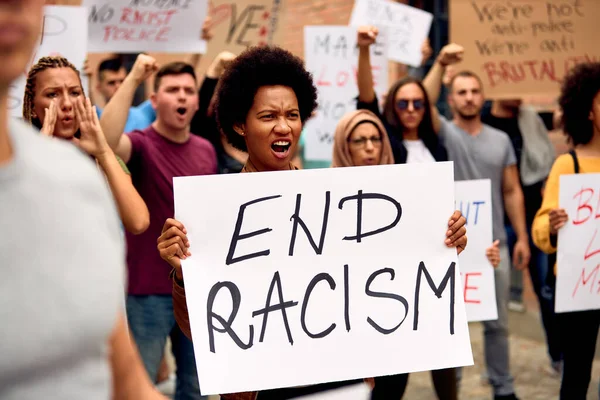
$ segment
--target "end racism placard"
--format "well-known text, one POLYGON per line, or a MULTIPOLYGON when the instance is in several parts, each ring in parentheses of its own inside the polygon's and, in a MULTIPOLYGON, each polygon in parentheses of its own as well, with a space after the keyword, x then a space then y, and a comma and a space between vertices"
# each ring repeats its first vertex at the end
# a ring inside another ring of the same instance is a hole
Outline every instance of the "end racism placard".
MULTIPOLYGON (((356 109, 356 104, 358 93, 357 79, 358 63, 358 49, 356 43, 357 33, 355 28, 340 26, 306 26, 304 31, 305 43, 305 60, 307 69, 313 74, 318 91, 318 108, 314 117, 309 120, 305 126, 306 146, 305 157, 309 160, 323 160, 330 161, 332 157, 333 141, 336 126, 343 115, 356 109)), ((381 99, 388 89, 388 61, 386 55, 387 43, 385 31, 381 31, 376 43, 370 48, 372 71, 376 95, 381 99)))
POLYGON ((459 68, 473 71, 482 77, 486 98, 520 98, 524 96, 555 96, 559 93, 561 81, 571 68, 581 62, 600 61, 600 50, 595 41, 598 30, 597 26, 600 15, 600 0, 522 0, 516 1, 494 0, 450 0, 450 40, 465 47, 464 59, 459 68))
POLYGON ((560 176, 560 207, 564 208, 569 218, 567 224, 558 231, 556 298, 555 308, 557 312, 567 312, 600 309, 600 174, 577 174, 560 176))
POLYGON ((455 192, 455 204, 457 209, 461 211, 467 220, 468 246, 459 256, 463 288, 463 294, 467 315, 469 321, 497 320, 497 307, 495 289, 494 269, 487 259, 486 250, 493 242, 491 190, 491 180, 456 181, 455 192))
POLYGON ((180 53, 184 52, 193 53, 206 53, 206 42, 201 39, 201 29, 207 14, 207 0, 83 0, 83 5, 88 8, 89 33, 89 52, 94 53, 126 53, 149 52, 180 53))
MULTIPOLYGON (((30 68, 43 56, 62 56, 66 58, 77 68, 81 71, 87 54, 87 24, 85 8, 73 6, 44 6, 44 14, 43 27, 39 41, 39 45, 35 51, 22 76, 12 83, 10 87, 8 104, 10 115, 14 117, 22 117, 23 100, 27 74, 30 68), (83 38, 80 40, 73 40, 73 38, 83 38)), ((87 89, 85 83, 83 87, 87 89)))
POLYGON ((354 6, 349 26, 357 27, 363 25, 372 25, 380 27, 387 27, 389 37, 388 58, 397 62, 417 67, 421 65, 422 58, 421 47, 428 36, 433 18, 432 14, 417 8, 387 0, 356 0, 354 6))
POLYGON ((449 218, 454 210, 454 188, 452 163, 400 165, 174 178, 175 215, 186 227, 193 255, 183 263, 187 301, 199 377, 204 394, 214 394, 294 386, 469 365, 473 362, 455 249, 447 248, 444 243, 449 218))

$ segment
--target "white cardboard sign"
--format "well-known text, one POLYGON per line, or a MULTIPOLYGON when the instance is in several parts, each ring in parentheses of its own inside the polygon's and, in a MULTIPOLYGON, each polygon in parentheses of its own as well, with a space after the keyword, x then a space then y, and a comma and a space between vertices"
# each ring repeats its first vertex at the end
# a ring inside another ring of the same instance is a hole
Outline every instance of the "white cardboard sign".
MULTIPOLYGON (((305 57, 306 67, 313 75, 318 91, 318 108, 314 117, 307 121, 304 130, 306 148, 305 153, 306 159, 331 161, 335 129, 341 117, 345 114, 356 109, 356 99, 358 95, 357 77, 358 63, 358 49, 356 45, 357 28, 341 26, 306 26, 304 31, 305 43, 305 57)), ((371 61, 376 95, 381 99, 388 89, 388 63, 386 55, 387 44, 385 30, 377 37, 377 43, 371 46, 371 61)))
POLYGON ((473 360, 455 250, 444 245, 448 221, 454 210, 453 163, 434 163, 425 165, 397 165, 188 177, 174 178, 175 217, 186 226, 193 256, 182 262, 191 327, 200 383, 205 394, 229 393, 339 381, 407 372, 471 365, 473 360))
POLYGON ((389 41, 388 54, 389 59, 416 67, 420 66, 422 60, 421 47, 428 36, 433 17, 431 13, 413 7, 387 0, 356 0, 351 17, 350 25, 356 27, 363 25, 374 25, 388 28, 389 41))
POLYGON ((177 53, 206 53, 206 41, 201 39, 201 31, 207 12, 208 5, 207 0, 181 0, 175 1, 153 0, 83 0, 83 5, 88 7, 89 33, 89 52, 94 53, 127 53, 150 52, 177 53))
MULTIPOLYGON (((10 115, 14 117, 22 117, 23 100, 27 74, 30 69, 41 57, 59 55, 65 57, 77 68, 81 71, 87 54, 87 21, 85 8, 70 6, 44 6, 44 14, 43 29, 40 37, 39 44, 24 72, 17 80, 10 85, 9 98, 8 104, 10 115), (74 38, 81 38, 75 41, 74 38)), ((85 90, 88 86, 83 86, 85 90)))
POLYGON ((468 247, 459 255, 463 288, 463 296, 469 322, 478 321, 496 320, 498 316, 495 289, 495 280, 493 267, 489 262, 486 255, 486 249, 493 244, 491 188, 491 182, 488 178, 484 180, 458 181, 455 188, 455 200, 456 208, 461 211, 467 221, 468 241, 468 247))
POLYGON ((560 175, 560 207, 566 210, 569 219, 567 223, 558 233, 557 275, 556 288, 556 312, 567 312, 600 309, 600 174, 560 175))

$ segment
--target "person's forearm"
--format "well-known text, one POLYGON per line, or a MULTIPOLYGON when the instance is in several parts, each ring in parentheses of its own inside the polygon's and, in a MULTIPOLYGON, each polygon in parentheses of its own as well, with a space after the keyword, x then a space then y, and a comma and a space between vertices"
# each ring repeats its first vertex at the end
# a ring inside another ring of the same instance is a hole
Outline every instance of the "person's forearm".
POLYGON ((524 197, 521 189, 518 188, 504 194, 504 198, 505 208, 512 226, 515 231, 518 240, 523 240, 528 241, 528 235, 526 223, 524 201, 524 197))
POLYGON ((443 76, 445 68, 436 60, 427 75, 423 81, 423 86, 424 86, 428 96, 430 104, 435 105, 439 98, 441 91, 443 76))
POLYGON ((124 316, 120 314, 116 325, 110 338, 109 345, 111 370, 113 381, 113 388, 112 399, 119 400, 150 399, 148 400, 162 399, 166 400, 166 398, 156 391, 150 381, 144 368, 134 342, 127 329, 124 316))
POLYGON ((370 52, 368 47, 359 47, 359 55, 357 77, 359 96, 359 101, 366 102, 368 103, 373 101, 375 97, 372 69, 370 58, 370 52))
POLYGON ((126 230, 134 234, 141 234, 148 228, 150 221, 148 208, 143 200, 133 185, 130 176, 125 173, 112 150, 97 158, 98 163, 106 176, 112 193, 118 208, 121 219, 126 230))
POLYGON ((105 107, 100 118, 100 123, 105 136, 108 143, 111 148, 116 151, 122 134, 124 133, 124 129, 127 121, 130 108, 137 88, 140 84, 129 74, 122 84, 105 107))

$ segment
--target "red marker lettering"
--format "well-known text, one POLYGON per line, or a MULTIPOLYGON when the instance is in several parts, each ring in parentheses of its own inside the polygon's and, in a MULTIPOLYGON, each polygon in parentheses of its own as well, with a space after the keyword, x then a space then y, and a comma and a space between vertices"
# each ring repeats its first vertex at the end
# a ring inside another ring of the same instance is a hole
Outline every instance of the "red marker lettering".
POLYGON ((585 272, 585 268, 583 268, 580 278, 577 283, 572 295, 573 299, 575 297, 580 287, 587 285, 590 280, 592 280, 592 284, 590 286, 590 292, 591 294, 595 283, 597 283, 597 276, 600 269, 600 264, 598 264, 586 277, 585 272))
POLYGON ((465 304, 480 304, 481 302, 480 300, 476 300, 468 299, 467 295, 467 291, 469 290, 473 290, 474 291, 478 290, 478 286, 469 286, 469 277, 472 276, 481 276, 481 272, 473 272, 471 273, 466 273, 465 275, 464 290, 463 296, 464 294, 464 300, 465 304))
POLYGON ((589 202, 592 198, 594 194, 594 190, 590 188, 586 188, 579 191, 576 195, 575 193, 574 199, 579 197, 579 204, 577 208, 577 212, 576 216, 573 221, 573 225, 579 225, 585 223, 591 217, 593 213, 593 209, 589 204, 589 202), (580 212, 585 209, 587 212, 587 216, 584 218, 580 216, 580 212), (582 203, 583 195, 585 194, 589 194, 586 200, 582 203))

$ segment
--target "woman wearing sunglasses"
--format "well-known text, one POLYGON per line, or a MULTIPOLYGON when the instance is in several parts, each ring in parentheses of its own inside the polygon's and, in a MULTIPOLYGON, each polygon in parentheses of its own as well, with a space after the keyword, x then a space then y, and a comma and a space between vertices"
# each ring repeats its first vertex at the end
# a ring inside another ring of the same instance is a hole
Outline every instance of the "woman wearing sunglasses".
MULTIPOLYGON (((371 111, 380 119, 387 133, 392 150, 394 159, 396 164, 449 161, 447 151, 440 142, 436 133, 439 128, 434 126, 431 111, 431 105, 424 87, 420 80, 410 77, 403 78, 390 87, 386 97, 382 114, 379 110, 379 105, 374 89, 369 48, 375 42, 378 32, 377 28, 370 26, 363 26, 358 29, 357 43, 359 48, 358 77, 359 96, 357 108, 371 111)), ((402 398, 408 382, 408 374, 402 374, 375 378, 375 387, 372 393, 372 400, 402 398)), ((457 400, 457 386, 455 369, 432 370, 432 379, 438 398, 442 400, 457 400)), ((439 60, 444 66, 453 62, 452 58, 439 60)), ((446 52, 442 51, 439 56, 444 59, 446 52)), ((376 143, 370 142, 363 145, 372 146, 376 143)), ((496 251, 493 245, 489 250, 496 251)))

